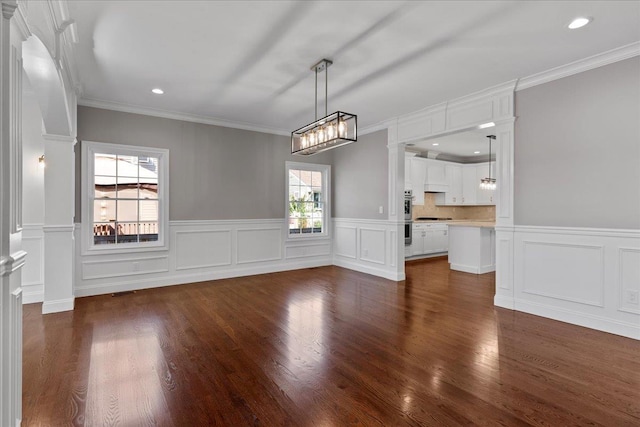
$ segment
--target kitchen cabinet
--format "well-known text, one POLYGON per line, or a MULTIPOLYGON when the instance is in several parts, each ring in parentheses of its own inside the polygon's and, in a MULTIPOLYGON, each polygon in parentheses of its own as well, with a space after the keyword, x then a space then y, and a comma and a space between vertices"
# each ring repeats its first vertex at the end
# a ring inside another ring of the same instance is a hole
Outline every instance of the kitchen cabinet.
POLYGON ((475 205, 477 202, 477 190, 479 187, 479 181, 477 178, 477 174, 476 165, 464 165, 462 169, 462 204, 467 205, 475 205))
POLYGON ((413 205, 424 205, 424 184, 426 179, 427 169, 427 159, 414 157, 410 159, 411 188, 413 193, 413 205))
POLYGON ((411 157, 409 157, 405 156, 405 178, 404 189, 407 190, 412 190, 412 186, 411 167, 411 157))
POLYGON ((413 225, 412 233, 411 256, 425 255, 427 254, 447 252, 448 248, 448 229, 446 224, 417 223, 413 225))
POLYGON ((455 164, 445 164, 445 177, 447 184, 447 189, 445 193, 440 193, 436 194, 436 200, 435 198, 436 205, 458 205, 462 204, 462 166, 455 164))
POLYGON ((426 178, 424 187, 424 191, 431 192, 445 192, 448 188, 448 183, 446 177, 446 163, 435 160, 427 160, 426 165, 427 168, 426 173, 426 178))
POLYGON ((450 269, 469 273, 480 274, 495 271, 495 226, 493 222, 461 222, 453 223, 449 226, 449 235, 450 245, 448 253, 448 258, 450 265, 450 269))
MULTIPOLYGON (((495 190, 481 190, 479 187, 481 178, 488 177, 488 163, 481 163, 479 164, 446 164, 445 169, 445 174, 448 185, 446 192, 437 194, 435 200, 436 205, 452 205, 456 206, 473 205, 495 205, 495 190)), ((492 162, 491 176, 495 178, 495 162, 492 162)))

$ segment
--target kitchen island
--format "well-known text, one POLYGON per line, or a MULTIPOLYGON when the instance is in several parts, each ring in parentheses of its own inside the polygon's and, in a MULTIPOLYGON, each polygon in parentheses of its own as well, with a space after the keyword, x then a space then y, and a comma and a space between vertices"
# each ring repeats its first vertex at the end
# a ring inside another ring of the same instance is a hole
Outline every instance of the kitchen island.
POLYGON ((451 269, 464 272, 478 274, 483 274, 488 272, 495 271, 495 221, 448 221, 449 246, 448 259, 451 269))

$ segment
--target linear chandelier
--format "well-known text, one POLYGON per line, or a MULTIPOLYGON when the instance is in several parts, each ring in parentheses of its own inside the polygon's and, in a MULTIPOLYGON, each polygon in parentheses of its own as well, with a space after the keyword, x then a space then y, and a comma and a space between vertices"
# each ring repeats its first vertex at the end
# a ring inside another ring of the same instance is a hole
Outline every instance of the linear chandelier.
POLYGON ((328 95, 328 68, 333 62, 327 59, 323 59, 312 66, 311 70, 315 72, 315 121, 292 132, 291 135, 291 153, 297 155, 311 155, 331 149, 357 141, 357 115, 338 111, 331 114, 327 114, 328 95), (317 109, 318 101, 318 73, 323 71, 325 72, 325 117, 318 119, 318 113, 317 109))
POLYGON ((496 190, 496 179, 491 177, 491 146, 492 140, 496 139, 496 135, 488 135, 487 138, 489 138, 489 176, 481 179, 480 185, 480 189, 487 190, 496 190))

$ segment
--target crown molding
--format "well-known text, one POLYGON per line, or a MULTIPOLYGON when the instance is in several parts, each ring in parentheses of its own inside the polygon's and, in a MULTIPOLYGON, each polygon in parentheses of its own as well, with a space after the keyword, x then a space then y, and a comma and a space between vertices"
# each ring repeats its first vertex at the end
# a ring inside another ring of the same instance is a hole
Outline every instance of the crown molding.
POLYGON ((640 41, 639 41, 579 60, 557 67, 520 79, 515 87, 515 91, 526 89, 538 85, 546 83, 606 65, 640 55, 640 41))
POLYGON ((290 136, 292 132, 281 129, 259 126, 250 123, 234 121, 210 117, 189 114, 138 106, 83 97, 78 100, 78 105, 82 106, 105 109, 109 110, 150 116, 191 122, 258 132, 286 136, 290 136))
POLYGON ((22 3, 18 5, 18 6, 13 16, 13 22, 15 23, 19 33, 22 39, 22 41, 26 41, 32 34, 30 30, 23 10, 22 3))
POLYGON ((382 130, 386 130, 393 124, 393 120, 387 120, 374 124, 365 127, 359 128, 358 133, 359 136, 361 136, 376 132, 382 130))
POLYGON ((45 141, 54 142, 61 142, 72 143, 74 146, 77 142, 77 140, 74 136, 61 135, 42 133, 42 137, 45 141))

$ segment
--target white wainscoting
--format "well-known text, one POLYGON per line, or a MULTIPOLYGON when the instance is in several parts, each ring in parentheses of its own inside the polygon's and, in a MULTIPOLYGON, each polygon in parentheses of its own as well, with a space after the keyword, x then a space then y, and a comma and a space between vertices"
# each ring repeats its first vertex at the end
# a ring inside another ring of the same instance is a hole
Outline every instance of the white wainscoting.
POLYGON ((397 253, 399 233, 404 224, 399 225, 394 221, 333 218, 334 236, 333 264, 339 266, 397 281, 405 280, 404 272, 399 273, 397 263, 397 253))
POLYGON ((44 241, 43 224, 25 224, 22 229, 22 248, 27 254, 25 264, 22 270, 22 300, 24 304, 42 302, 44 298, 44 291, 43 287, 44 281, 44 241))
POLYGON ((515 226, 514 231, 513 246, 513 301, 509 301, 506 292, 496 294, 496 305, 506 307, 640 340, 640 230, 590 229, 547 227, 515 226))
MULTIPOLYGON (((121 254, 82 255, 78 247, 76 255, 75 297, 77 297, 226 278, 328 265, 332 265, 330 237, 287 239, 286 221, 279 219, 252 220, 171 221, 169 228, 169 251, 139 252, 126 257, 121 254)), ((78 239, 81 227, 79 223, 76 229, 78 239)))

